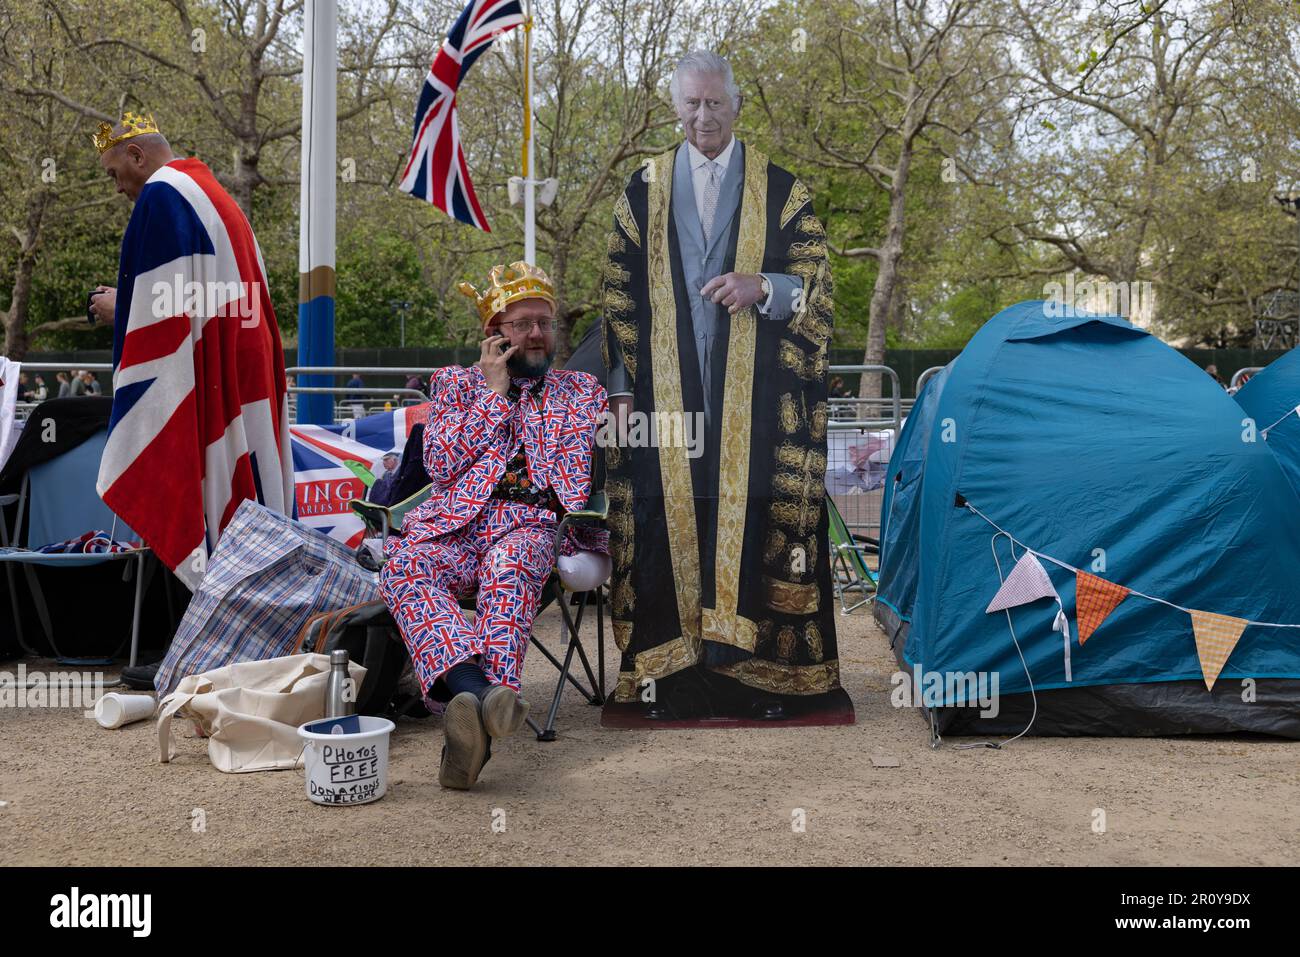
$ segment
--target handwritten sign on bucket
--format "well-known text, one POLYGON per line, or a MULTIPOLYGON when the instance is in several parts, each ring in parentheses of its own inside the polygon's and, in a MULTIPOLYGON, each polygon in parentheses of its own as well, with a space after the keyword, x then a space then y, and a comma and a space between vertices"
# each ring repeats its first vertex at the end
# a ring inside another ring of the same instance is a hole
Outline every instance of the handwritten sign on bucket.
POLYGON ((299 729, 306 742, 307 795, 314 803, 330 805, 361 804, 376 800, 386 793, 388 738, 395 725, 386 719, 362 716, 310 723, 299 729))

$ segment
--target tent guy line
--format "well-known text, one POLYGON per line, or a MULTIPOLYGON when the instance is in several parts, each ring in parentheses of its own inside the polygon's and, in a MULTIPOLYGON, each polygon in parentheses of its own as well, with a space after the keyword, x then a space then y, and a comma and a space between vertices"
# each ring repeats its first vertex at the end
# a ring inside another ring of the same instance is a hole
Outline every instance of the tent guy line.
POLYGON ((1260 433, 1266 440, 1270 431, 1275 428, 1289 417, 1293 415, 1300 417, 1300 405, 1295 408, 1289 409, 1281 417, 1271 424, 1263 429, 1260 433))
MULTIPOLYGON (((999 532, 1006 535, 1011 541, 1033 555, 1074 573, 1084 573, 1080 569, 1054 557, 1031 547, 1008 532, 965 499, 964 506, 999 532)), ((1164 599, 1144 593, 1125 585, 1130 594, 1157 603, 1191 614, 1194 610, 1164 599)), ((1242 618, 1249 625, 1280 628, 1300 629, 1300 624, 1261 621, 1248 618, 1242 618)))

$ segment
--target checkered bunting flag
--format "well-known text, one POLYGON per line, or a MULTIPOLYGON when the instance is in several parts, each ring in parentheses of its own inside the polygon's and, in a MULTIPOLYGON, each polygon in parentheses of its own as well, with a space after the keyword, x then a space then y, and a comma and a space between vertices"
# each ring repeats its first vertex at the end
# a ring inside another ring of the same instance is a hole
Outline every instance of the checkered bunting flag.
POLYGON ((1211 690, 1249 621, 1245 619, 1190 609, 1189 614, 1191 619, 1198 653, 1207 690, 1211 690))
POLYGON ((1081 646, 1130 593, 1130 589, 1082 571, 1076 571, 1076 612, 1079 642, 1081 646))

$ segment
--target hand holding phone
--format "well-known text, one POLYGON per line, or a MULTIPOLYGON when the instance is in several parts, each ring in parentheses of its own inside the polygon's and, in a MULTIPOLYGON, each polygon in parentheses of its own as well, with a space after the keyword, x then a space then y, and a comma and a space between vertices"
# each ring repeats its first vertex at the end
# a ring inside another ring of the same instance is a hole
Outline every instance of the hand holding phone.
POLYGON ((502 336, 493 334, 481 341, 481 356, 477 364, 487 381, 487 385, 503 397, 508 393, 510 381, 507 363, 510 357, 517 351, 518 347, 509 345, 509 340, 502 336))

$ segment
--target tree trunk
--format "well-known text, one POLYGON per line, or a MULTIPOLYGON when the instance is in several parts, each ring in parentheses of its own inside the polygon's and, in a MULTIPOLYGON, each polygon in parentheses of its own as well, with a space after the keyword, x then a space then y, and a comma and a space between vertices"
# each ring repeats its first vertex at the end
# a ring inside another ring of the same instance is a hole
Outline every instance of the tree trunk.
MULTIPOLYGON (((885 237, 879 249, 878 270, 869 309, 867 345, 863 363, 867 365, 883 365, 887 327, 892 308, 902 255, 905 229, 905 205, 907 181, 910 169, 911 147, 906 137, 891 180, 890 207, 885 237)), ((882 392, 882 376, 878 374, 863 374, 859 390, 859 399, 880 399, 882 392)), ((878 417, 878 404, 867 412, 872 417, 878 417)))
POLYGON ((253 220, 252 210, 253 194, 261 179, 258 169, 259 156, 254 141, 241 142, 237 150, 233 180, 230 194, 240 207, 251 224, 253 220))
POLYGON ((28 213, 17 260, 9 310, 4 315, 4 354, 13 361, 21 361, 27 352, 29 344, 27 325, 33 275, 36 262, 36 256, 43 219, 53 194, 45 189, 34 194, 29 202, 28 213))

